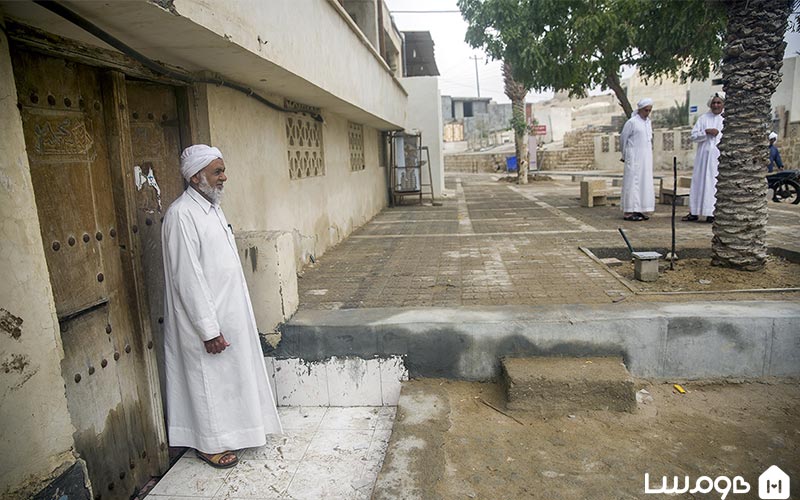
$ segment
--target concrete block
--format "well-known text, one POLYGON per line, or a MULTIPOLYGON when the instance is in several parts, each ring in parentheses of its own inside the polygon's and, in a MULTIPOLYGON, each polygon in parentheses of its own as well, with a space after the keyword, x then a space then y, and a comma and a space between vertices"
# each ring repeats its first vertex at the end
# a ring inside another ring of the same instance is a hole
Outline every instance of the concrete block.
POLYGON ((773 329, 770 341, 770 353, 765 375, 770 376, 800 376, 800 328, 796 318, 775 318, 773 321, 773 329))
POLYGON ((700 315, 692 317, 674 317, 669 319, 667 335, 665 367, 662 376, 666 377, 677 376, 689 378, 719 377, 734 374, 741 377, 759 377, 764 375, 767 350, 767 341, 772 332, 772 318, 723 317, 705 317, 700 315))
POLYGON ((325 364, 327 377, 330 406, 382 406, 380 366, 378 359, 347 358, 333 358, 325 364))
POLYGON ((607 204, 606 180, 586 180, 580 182, 580 203, 582 207, 602 206, 607 204))
POLYGON ((635 279, 645 282, 652 282, 657 280, 659 275, 658 264, 661 255, 655 252, 634 252, 633 254, 634 262, 634 275, 635 279))
POLYGON ((264 333, 273 332, 277 325, 288 319, 296 310, 299 304, 294 243, 293 234, 276 231, 250 231, 236 234, 237 245, 250 295, 258 330, 264 333))
POLYGON ((326 367, 322 362, 308 362, 297 359, 274 359, 275 378, 278 406, 330 406, 330 400, 328 391, 326 367))
POLYGON ((405 366, 402 358, 398 356, 388 358, 379 360, 380 364, 381 393, 383 406, 397 406, 401 390, 402 382, 409 380, 408 371, 405 366))
POLYGON ((529 358, 506 358, 502 359, 503 377, 508 409, 533 411, 543 415, 561 415, 581 411, 605 410, 631 412, 636 408, 634 381, 623 364, 621 357, 604 357, 582 358, 560 357, 533 357, 529 358))

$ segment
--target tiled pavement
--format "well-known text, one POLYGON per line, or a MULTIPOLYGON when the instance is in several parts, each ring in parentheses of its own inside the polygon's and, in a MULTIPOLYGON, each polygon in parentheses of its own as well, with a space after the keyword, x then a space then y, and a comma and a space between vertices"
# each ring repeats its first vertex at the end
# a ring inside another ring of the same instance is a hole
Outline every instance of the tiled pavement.
POLYGON ((369 499, 384 457, 395 415, 395 407, 281 407, 279 411, 285 434, 271 436, 266 445, 260 448, 246 450, 240 454, 240 464, 231 469, 220 470, 209 467, 190 450, 175 464, 148 495, 146 500, 209 499, 284 499, 307 500, 334 499, 369 499))
MULTIPOLYGON (((658 205, 650 222, 624 222, 619 207, 582 208, 579 204, 579 185, 563 176, 552 182, 534 182, 524 186, 498 181, 495 175, 456 174, 447 177, 446 186, 452 194, 441 206, 407 206, 387 209, 307 268, 299 281, 300 309, 324 309, 390 307, 449 307, 483 305, 606 304, 630 295, 630 291, 578 248, 626 247, 616 228, 623 227, 636 250, 670 246, 670 206, 658 205)), ((769 244, 800 251, 800 206, 770 204, 769 244)), ((711 224, 677 222, 677 248, 710 248, 711 224)), ((678 217, 685 214, 687 207, 678 207, 678 217)))

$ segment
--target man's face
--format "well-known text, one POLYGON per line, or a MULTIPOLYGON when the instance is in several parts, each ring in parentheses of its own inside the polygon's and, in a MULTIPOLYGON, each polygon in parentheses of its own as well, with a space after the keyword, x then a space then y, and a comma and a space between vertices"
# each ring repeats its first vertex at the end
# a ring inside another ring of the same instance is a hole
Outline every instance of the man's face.
POLYGON ((647 119, 649 116, 653 108, 651 104, 642 108, 638 109, 638 113, 643 119, 647 119))
POLYGON ((714 97, 711 102, 710 107, 711 110, 713 114, 718 115, 723 112, 724 107, 724 103, 720 98, 716 97, 714 97))
POLYGON ((220 201, 224 188, 224 184, 227 180, 225 173, 225 166, 222 159, 217 158, 210 163, 202 170, 190 178, 191 184, 211 202, 216 203, 220 201))

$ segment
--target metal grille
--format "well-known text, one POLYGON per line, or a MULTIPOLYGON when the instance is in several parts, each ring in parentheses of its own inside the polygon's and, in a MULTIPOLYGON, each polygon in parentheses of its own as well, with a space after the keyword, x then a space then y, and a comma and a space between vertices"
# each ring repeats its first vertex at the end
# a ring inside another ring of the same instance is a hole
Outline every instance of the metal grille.
POLYGON ((619 135, 615 135, 614 138, 614 150, 615 152, 619 152, 621 151, 620 142, 620 137, 619 135))
POLYGON ((601 138, 601 144, 602 152, 606 153, 609 152, 610 142, 609 137, 606 136, 601 138))
POLYGON ((320 123, 302 114, 291 114, 286 117, 286 134, 287 138, 289 171, 290 179, 298 179, 309 177, 325 175, 325 169, 323 153, 322 128, 320 123))
POLYGON ((681 149, 684 150, 691 150, 692 148, 691 132, 689 131, 682 131, 681 134, 681 149))
POLYGON ((350 157, 350 164, 352 172, 353 171, 365 170, 364 150, 363 125, 359 124, 348 122, 349 147, 350 157))
POLYGON ((671 130, 670 132, 662 132, 663 148, 664 151, 674 151, 674 134, 671 130))

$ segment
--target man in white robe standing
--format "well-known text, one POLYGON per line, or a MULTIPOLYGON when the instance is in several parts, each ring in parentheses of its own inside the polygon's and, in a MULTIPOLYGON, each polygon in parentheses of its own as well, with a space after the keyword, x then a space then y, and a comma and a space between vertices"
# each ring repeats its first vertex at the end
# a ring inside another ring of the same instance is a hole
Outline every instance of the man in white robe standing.
POLYGON ((723 117, 725 93, 716 91, 708 102, 710 110, 699 117, 691 132, 691 139, 698 144, 694 164, 689 199, 690 213, 681 219, 685 221, 698 221, 701 216, 705 217, 705 221, 710 223, 714 222, 714 212, 716 200, 716 186, 720 153, 718 147, 722 134, 724 118, 723 117))
POLYGON ((637 102, 637 112, 626 122, 620 135, 620 145, 624 163, 623 184, 621 196, 621 202, 624 220, 631 221, 641 221, 650 219, 644 212, 653 212, 655 208, 655 198, 653 182, 652 126, 649 117, 652 110, 653 99, 646 98, 637 102))
POLYGON ((267 375, 249 295, 232 231, 219 204, 226 178, 224 161, 218 148, 195 144, 185 149, 181 156, 181 173, 190 185, 167 210, 162 230, 163 256, 166 286, 165 301, 165 346, 167 421, 170 446, 193 447, 200 458, 216 468, 234 467, 238 462, 236 450, 265 445, 266 434, 283 433, 267 375))

